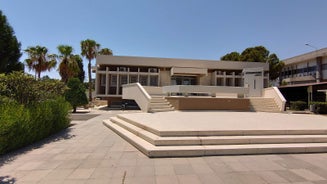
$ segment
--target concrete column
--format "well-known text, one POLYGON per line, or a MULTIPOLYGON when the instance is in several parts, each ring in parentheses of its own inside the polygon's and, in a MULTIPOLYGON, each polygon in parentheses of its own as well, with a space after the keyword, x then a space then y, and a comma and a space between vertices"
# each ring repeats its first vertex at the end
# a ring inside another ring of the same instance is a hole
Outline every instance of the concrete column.
POLYGON ((316 82, 320 82, 322 77, 322 57, 317 57, 316 60, 316 82))
POLYGON ((109 69, 110 68, 106 67, 105 80, 106 78, 105 89, 105 95, 108 95, 109 87, 109 78, 108 80, 109 73, 109 69))

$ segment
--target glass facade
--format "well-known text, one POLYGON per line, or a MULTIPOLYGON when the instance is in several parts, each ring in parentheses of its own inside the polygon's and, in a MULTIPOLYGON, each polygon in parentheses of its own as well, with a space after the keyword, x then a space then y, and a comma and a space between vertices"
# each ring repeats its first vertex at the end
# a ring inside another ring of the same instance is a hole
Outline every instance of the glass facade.
POLYGON ((105 94, 114 95, 121 95, 122 93, 122 86, 126 84, 139 82, 141 85, 146 86, 159 86, 159 74, 160 70, 158 68, 154 67, 136 67, 130 66, 132 67, 120 66, 109 66, 108 65, 107 70, 101 70, 101 74, 97 75, 100 79, 98 85, 99 83, 98 90, 98 94, 102 94, 107 95, 105 94), (108 78, 108 86, 106 86, 106 73, 104 72, 107 72, 108 78), (107 87, 108 89, 105 88, 107 87))

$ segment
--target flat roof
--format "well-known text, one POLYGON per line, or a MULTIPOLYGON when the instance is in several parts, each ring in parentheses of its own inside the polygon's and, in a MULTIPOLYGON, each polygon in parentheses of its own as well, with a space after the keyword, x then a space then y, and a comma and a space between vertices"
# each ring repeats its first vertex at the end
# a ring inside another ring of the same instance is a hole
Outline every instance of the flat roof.
POLYGON ((318 50, 317 50, 300 55, 296 56, 283 60, 283 62, 286 64, 284 65, 288 65, 296 63, 300 63, 308 60, 313 59, 317 57, 323 57, 327 56, 327 48, 323 48, 318 50))
POLYGON ((110 65, 133 66, 149 66, 166 68, 179 67, 197 68, 216 69, 227 69, 232 70, 234 69, 241 70, 245 68, 255 68, 262 67, 265 71, 269 71, 269 63, 247 62, 231 61, 209 60, 183 59, 169 58, 144 57, 126 56, 119 56, 99 55, 96 59, 96 65, 110 65))

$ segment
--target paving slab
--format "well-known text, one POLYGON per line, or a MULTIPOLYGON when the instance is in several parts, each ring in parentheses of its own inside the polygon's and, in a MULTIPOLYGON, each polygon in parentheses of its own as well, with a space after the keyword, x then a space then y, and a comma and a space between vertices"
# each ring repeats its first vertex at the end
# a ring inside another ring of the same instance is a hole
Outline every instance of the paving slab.
MULTIPOLYGON (((239 183, 318 183, 327 183, 327 153, 311 154, 284 154, 229 156, 192 157, 182 158, 149 158, 102 124, 102 120, 124 113, 132 113, 128 111, 90 111, 98 115, 88 120, 78 121, 73 121, 74 126, 48 139, 7 154, 0 157, 0 183, 36 183, 40 184, 47 183, 124 183, 173 183, 222 183, 226 184, 239 183)), ((315 122, 321 116, 311 115, 311 122, 315 122)), ((220 117, 225 112, 215 112, 215 116, 220 117)), ((263 115, 263 120, 268 119, 273 115, 267 114, 267 118, 263 115)), ((237 112, 233 117, 240 117, 237 112)))

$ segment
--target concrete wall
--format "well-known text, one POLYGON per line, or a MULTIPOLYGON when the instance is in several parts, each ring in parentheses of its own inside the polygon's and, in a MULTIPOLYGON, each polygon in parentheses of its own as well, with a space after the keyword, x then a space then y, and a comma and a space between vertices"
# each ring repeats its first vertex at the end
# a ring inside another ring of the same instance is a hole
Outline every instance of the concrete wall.
POLYGON ((200 85, 211 86, 212 85, 211 82, 212 78, 211 80, 211 73, 208 73, 208 75, 204 75, 199 77, 199 83, 200 85))
POLYGON ((163 86, 165 86, 170 85, 171 79, 170 75, 170 71, 168 70, 163 71, 161 68, 160 73, 160 84, 158 85, 163 86))
POLYGON ((151 97, 146 91, 140 84, 141 83, 133 83, 131 84, 127 84, 123 85, 123 89, 122 98, 124 99, 135 100, 135 101, 143 112, 148 112, 149 108, 149 104, 151 99, 151 97))
POLYGON ((243 99, 223 98, 201 98, 193 97, 195 98, 189 97, 166 97, 167 100, 173 105, 176 110, 231 110, 246 111, 250 111, 250 104, 249 99, 243 99))
POLYGON ((116 102, 121 102, 122 101, 122 97, 101 97, 102 100, 107 100, 107 104, 109 107, 111 103, 116 102))

